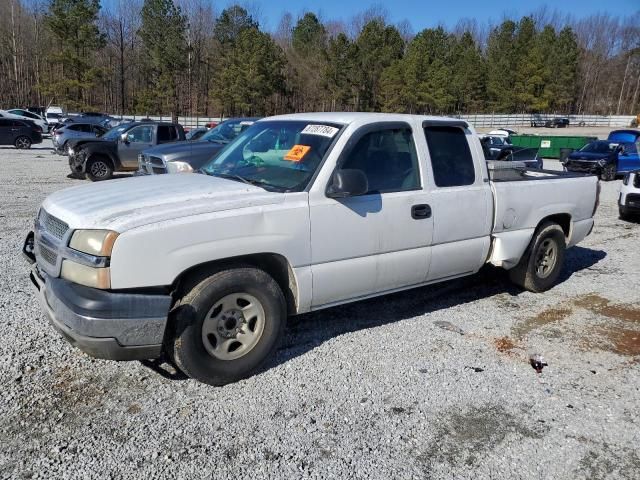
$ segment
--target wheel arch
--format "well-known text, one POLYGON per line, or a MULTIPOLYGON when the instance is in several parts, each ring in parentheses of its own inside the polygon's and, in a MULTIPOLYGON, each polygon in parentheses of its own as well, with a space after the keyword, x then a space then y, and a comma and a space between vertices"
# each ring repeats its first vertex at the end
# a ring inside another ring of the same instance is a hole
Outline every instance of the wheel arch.
POLYGON ((272 277, 280 287, 285 297, 288 315, 293 315, 298 312, 299 300, 298 282, 290 262, 281 254, 265 252, 232 257, 205 262, 191 267, 180 273, 172 283, 172 290, 179 294, 173 296, 179 296, 196 283, 220 270, 250 266, 264 271, 272 277))
POLYGON ((539 221, 536 227, 536 233, 545 222, 550 222, 558 224, 562 229, 565 235, 566 240, 568 241, 571 235, 571 231, 572 221, 571 215, 567 213, 559 213, 550 215, 543 218, 539 221))

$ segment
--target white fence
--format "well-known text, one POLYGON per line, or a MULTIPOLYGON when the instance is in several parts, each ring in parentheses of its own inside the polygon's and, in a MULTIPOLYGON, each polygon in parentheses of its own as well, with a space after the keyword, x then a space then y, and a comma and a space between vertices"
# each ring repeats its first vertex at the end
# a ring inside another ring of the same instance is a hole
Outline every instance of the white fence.
MULTIPOLYGON (((538 122, 543 121, 550 120, 557 117, 568 117, 561 115, 504 114, 470 114, 458 116, 476 127, 489 127, 530 126, 533 120, 538 122)), ((569 115, 570 126, 579 126, 618 127, 628 127, 636 117, 634 116, 616 116, 612 115, 608 116, 598 115, 569 115)), ((221 121, 221 117, 192 117, 178 116, 179 123, 185 127, 190 128, 202 127, 209 122, 217 122, 221 121)), ((135 120, 139 120, 147 118, 158 121, 171 121, 171 115, 154 116, 134 115, 125 115, 124 118, 135 120)))
POLYGON ((629 127, 636 116, 572 115, 543 115, 521 114, 471 114, 458 116, 476 127, 490 127, 531 126, 533 121, 539 122, 549 120, 559 117, 569 118, 571 126, 623 127, 629 127))

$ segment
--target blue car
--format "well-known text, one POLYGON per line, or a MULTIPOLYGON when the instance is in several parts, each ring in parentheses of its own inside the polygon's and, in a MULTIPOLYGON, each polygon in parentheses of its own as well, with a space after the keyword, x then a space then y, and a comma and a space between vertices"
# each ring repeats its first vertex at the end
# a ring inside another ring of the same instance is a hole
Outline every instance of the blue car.
POLYGON ((630 130, 616 130, 611 132, 608 137, 608 141, 612 143, 620 146, 620 150, 618 154, 617 163, 617 174, 623 174, 640 169, 640 130, 630 130))
POLYGON ((567 171, 586 173, 597 175, 604 181, 614 180, 616 177, 640 168, 640 160, 637 153, 640 148, 640 131, 632 130, 618 130, 611 132, 607 140, 599 140, 589 143, 580 149, 571 153, 568 157, 564 166, 567 171))

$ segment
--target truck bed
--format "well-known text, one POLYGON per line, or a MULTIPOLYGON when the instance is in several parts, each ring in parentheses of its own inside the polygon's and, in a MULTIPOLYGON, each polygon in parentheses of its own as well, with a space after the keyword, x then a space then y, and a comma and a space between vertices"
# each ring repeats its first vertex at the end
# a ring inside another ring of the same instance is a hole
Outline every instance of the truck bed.
POLYGON ((519 165, 518 162, 497 162, 492 161, 487 162, 488 166, 489 177, 492 182, 507 182, 522 181, 549 180, 555 178, 569 178, 582 177, 587 175, 574 172, 568 172, 553 170, 548 170, 528 169, 523 164, 519 165))

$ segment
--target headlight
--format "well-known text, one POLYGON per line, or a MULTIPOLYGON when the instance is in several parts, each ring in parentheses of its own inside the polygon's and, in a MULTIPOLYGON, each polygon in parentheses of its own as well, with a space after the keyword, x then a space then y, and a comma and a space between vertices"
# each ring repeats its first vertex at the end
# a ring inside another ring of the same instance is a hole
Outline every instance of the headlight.
POLYGON ((108 230, 78 230, 74 232, 69 244, 70 248, 92 255, 99 256, 110 256, 115 241, 119 234, 116 232, 108 230))
POLYGON ((603 166, 607 164, 608 162, 608 160, 606 159, 601 159, 596 162, 601 166, 603 166))
POLYGON ((623 183, 624 185, 628 185, 630 177, 630 173, 626 173, 623 179, 623 183))
POLYGON ((184 162, 177 161, 173 162, 169 161, 171 162, 167 162, 167 169, 169 173, 189 173, 193 172, 193 168, 188 163, 184 162))
POLYGON ((94 288, 103 289, 110 289, 110 268, 97 268, 84 265, 66 259, 62 261, 61 276, 62 278, 72 282, 94 288))

